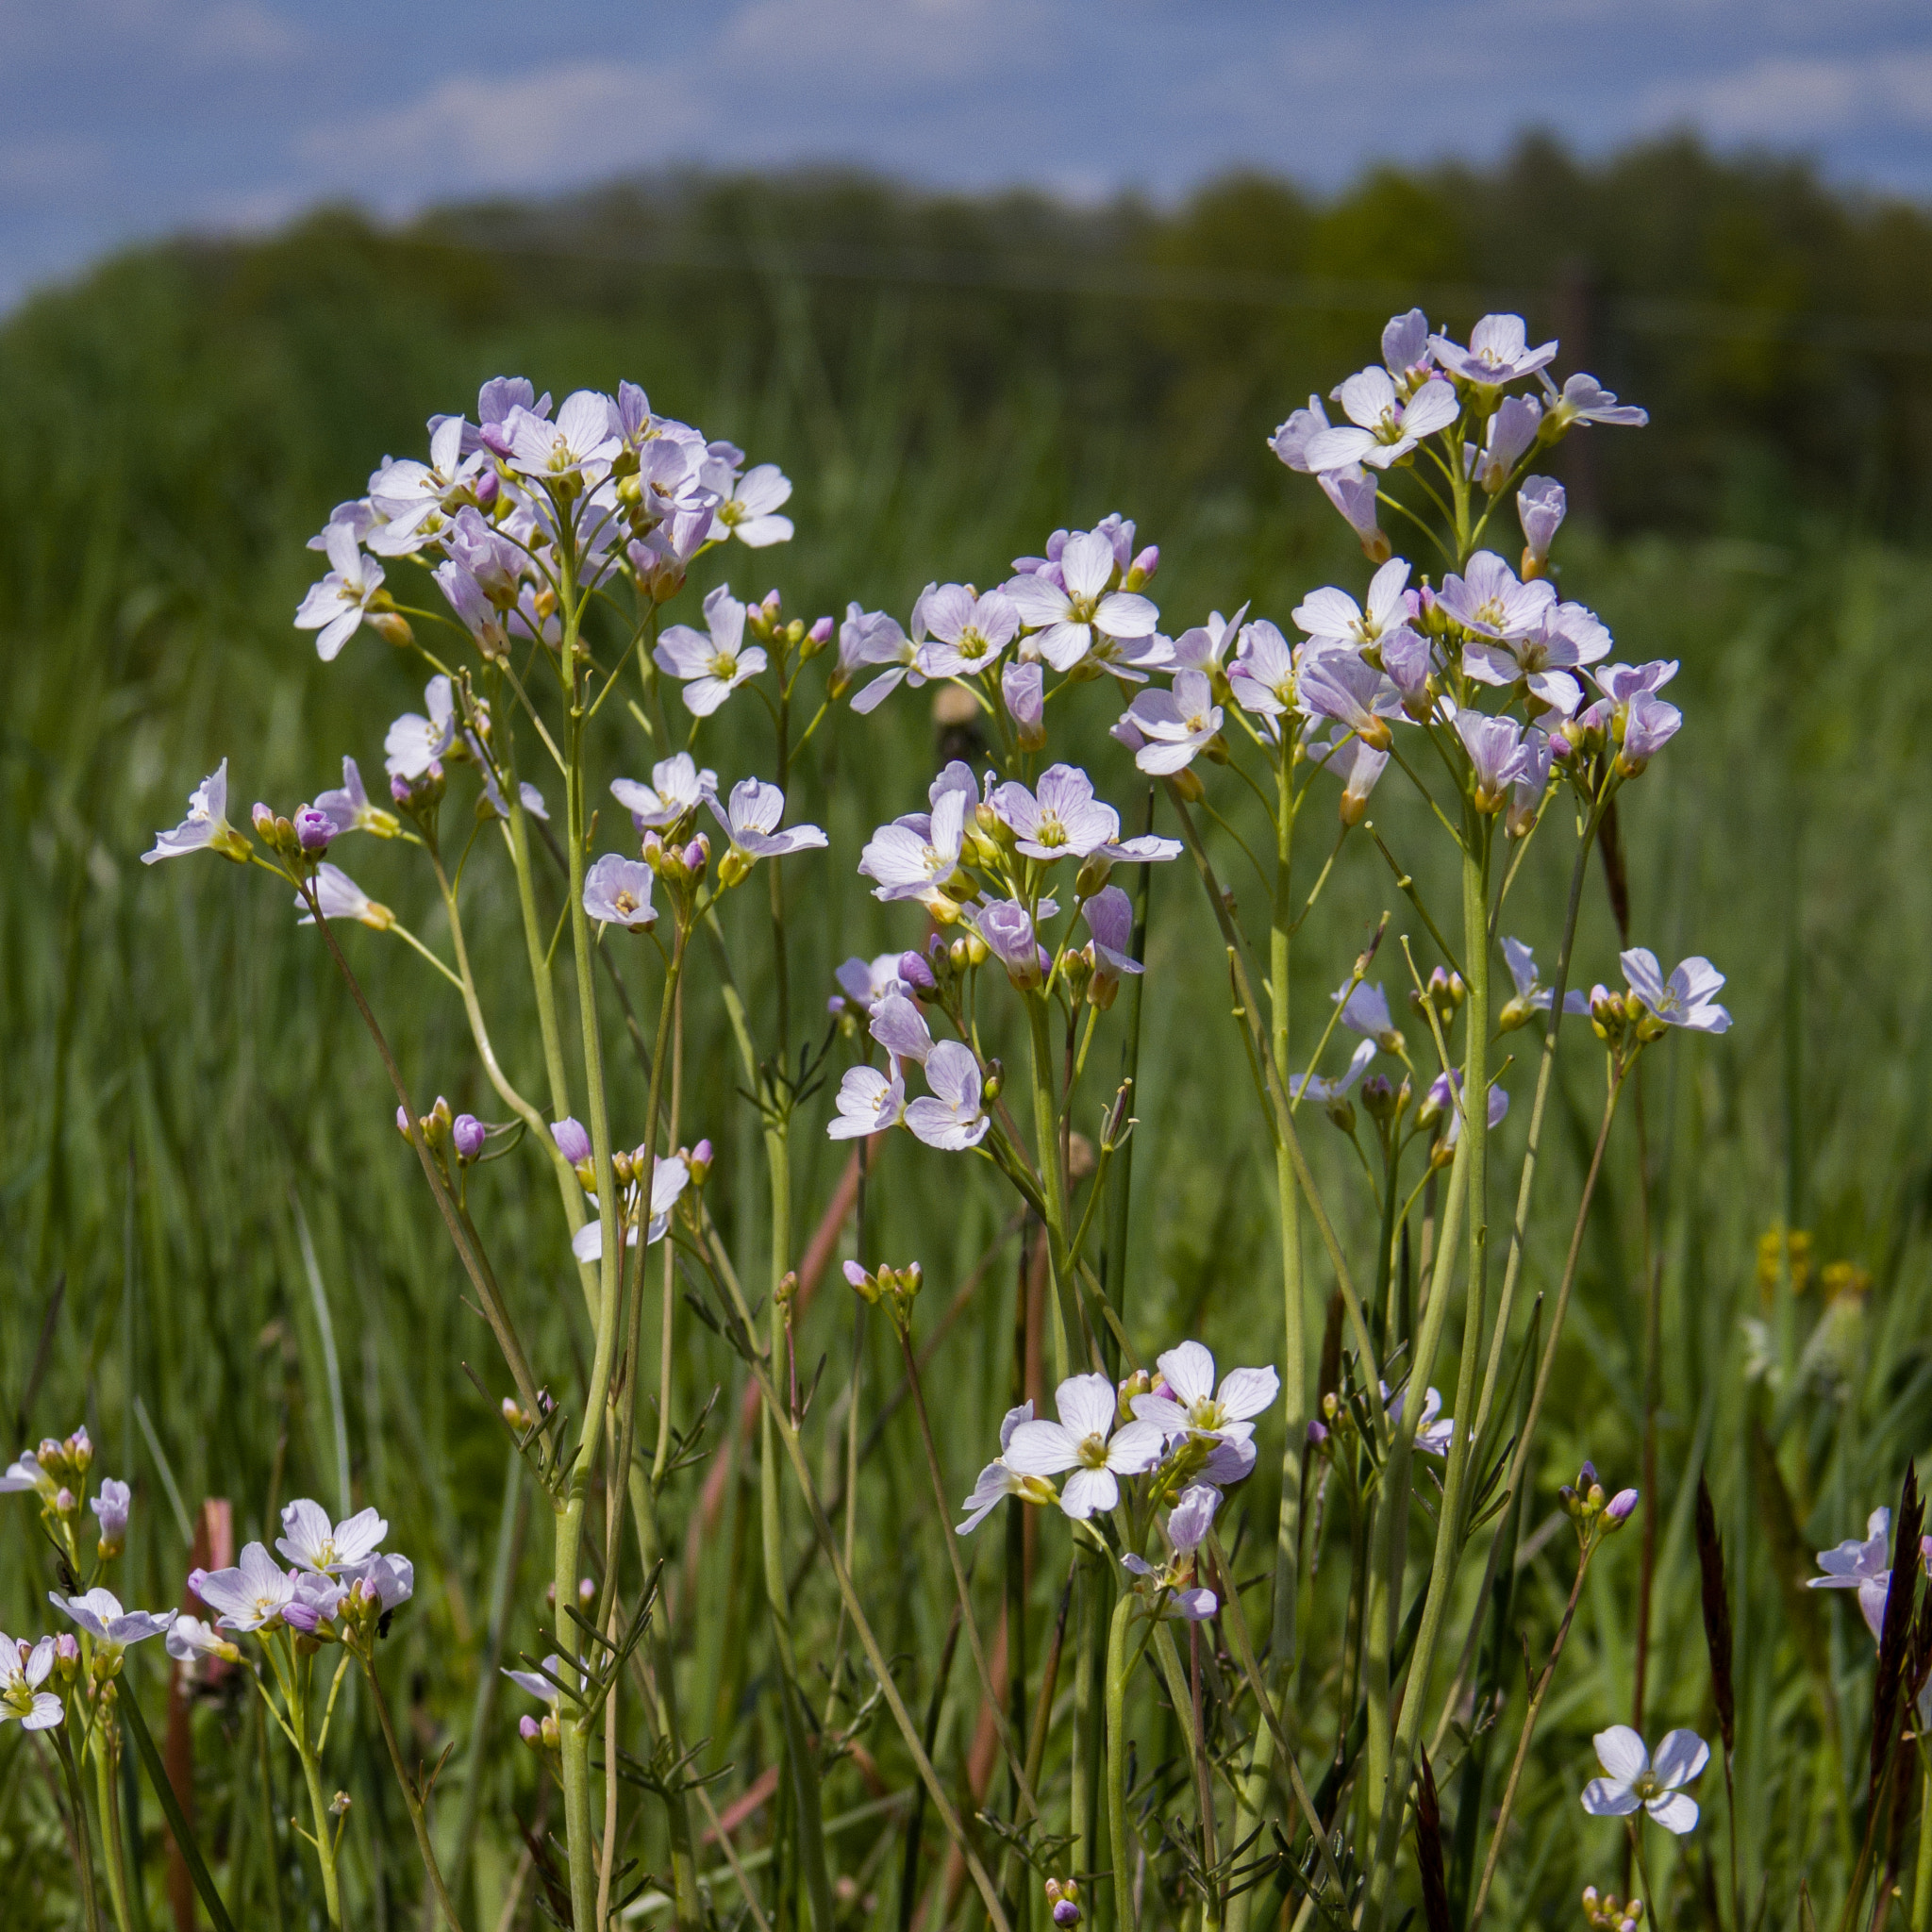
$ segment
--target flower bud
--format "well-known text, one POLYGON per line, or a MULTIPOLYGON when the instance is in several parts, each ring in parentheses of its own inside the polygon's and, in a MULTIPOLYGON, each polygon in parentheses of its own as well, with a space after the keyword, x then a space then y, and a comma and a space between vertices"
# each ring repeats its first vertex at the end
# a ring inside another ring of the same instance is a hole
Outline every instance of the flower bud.
POLYGON ((558 1149, 573 1167, 581 1166, 591 1159, 591 1146, 587 1131, 573 1116, 552 1124, 551 1131, 558 1149))
POLYGON ((273 845, 275 841, 275 815, 265 803, 258 801, 252 807, 251 819, 257 833, 265 842, 273 845))
POLYGON ((304 853, 313 855, 325 851, 336 835, 335 822, 326 814, 308 805, 304 805, 295 815, 293 823, 298 844, 304 853))
POLYGON ((1640 1491, 1632 1487, 1620 1491, 1604 1506, 1603 1516, 1607 1528, 1621 1527, 1634 1512, 1640 1498, 1640 1491))
POLYGON ((924 956, 917 952, 908 950, 900 956, 896 969, 897 976, 914 990, 915 994, 927 993, 937 991, 937 981, 924 956))
POLYGON ((586 1576, 578 1580, 577 1592, 580 1605, 587 1606, 593 1602, 596 1594, 596 1584, 592 1578, 586 1576))
POLYGON ((701 878, 708 868, 711 850, 708 838, 700 832, 685 847, 679 857, 685 871, 691 879, 701 878))
POLYGON ((702 1188, 713 1164, 714 1157, 713 1144, 708 1137, 700 1141, 686 1157, 691 1185, 702 1188))
POLYGON ((473 486, 473 492, 479 507, 487 510, 495 504, 500 492, 500 479, 494 468, 486 468, 477 476, 473 486))
POLYGON ((345 1815, 351 1807, 353 1800, 345 1790, 337 1790, 327 1808, 330 1815, 340 1818, 345 1815))
POLYGON ((375 633, 392 645, 400 649, 410 647, 414 642, 413 632, 407 619, 393 611, 381 611, 370 610, 364 619, 375 633))
POLYGON ((398 1104, 395 1114, 395 1123, 398 1133, 407 1141, 411 1140, 412 1134, 410 1122, 406 1108, 398 1104))
POLYGON ((1306 1439, 1310 1446, 1318 1446, 1328 1441, 1329 1429, 1322 1421, 1311 1419, 1307 1425, 1306 1439))
POLYGON ((72 1632, 65 1632, 57 1637, 55 1650, 55 1671, 64 1681, 72 1682, 78 1673, 81 1659, 77 1640, 72 1632))
POLYGON ((1158 545, 1147 545, 1134 558, 1127 572, 1124 587, 1130 591, 1138 591, 1155 576, 1159 566, 1160 555, 1158 545))
POLYGON ((501 1403, 501 1411, 507 1424, 519 1434, 526 1432, 532 1424, 532 1418, 513 1397, 506 1396, 501 1403))
POLYGON ((76 1514, 79 1508, 78 1499, 72 1491, 63 1485, 57 1492, 54 1501, 55 1511, 62 1518, 76 1514))
POLYGON ((1092 898, 1108 884, 1113 862, 1097 850, 1083 859, 1076 877, 1075 895, 1082 901, 1092 898))
POLYGON ((810 648, 805 655, 813 655, 830 641, 835 630, 834 619, 829 615, 824 615, 816 620, 806 633, 806 640, 810 648))
POLYGON ((487 1132, 482 1123, 472 1114, 465 1112, 455 1119, 452 1127, 452 1141, 459 1162, 466 1165, 477 1159, 483 1151, 487 1132))
POLYGON ((541 1749, 542 1743, 541 1727, 537 1719, 525 1713, 519 1721, 519 1735, 525 1744, 533 1749, 541 1749))

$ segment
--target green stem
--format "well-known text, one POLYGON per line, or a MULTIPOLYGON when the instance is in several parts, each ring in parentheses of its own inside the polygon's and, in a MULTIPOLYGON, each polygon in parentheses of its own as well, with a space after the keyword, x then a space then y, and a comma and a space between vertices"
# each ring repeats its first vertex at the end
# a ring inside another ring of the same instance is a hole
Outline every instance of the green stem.
MULTIPOLYGON (((1915 1875, 1908 1932, 1925 1932, 1932 1924, 1932 1757, 1923 1737, 1917 1744, 1922 1773, 1922 1811, 1920 1845, 1915 1875)), ((1733 1821, 1732 1835, 1734 1848, 1736 1832, 1733 1821)))
POLYGON ((403 1761, 389 1707, 371 1657, 363 1656, 360 1659, 369 1682, 384 1739, 412 1824, 419 1852, 446 1924, 456 1932, 462 1932, 460 1921, 441 1874, 422 1801, 403 1761))
POLYGON ((1124 1591, 1119 1594, 1109 1625, 1107 1659, 1106 1698, 1107 1800, 1114 1884, 1114 1924, 1124 1932, 1133 1932, 1138 1921, 1133 1900, 1131 1864, 1128 1850, 1124 1696, 1129 1666, 1127 1640, 1131 1617, 1137 1599, 1133 1591, 1124 1591))
POLYGON ((1056 1380, 1062 1381, 1074 1374, 1072 1339, 1079 1333, 1079 1317, 1067 1259, 1066 1214, 1060 1157, 1060 1124, 1054 1079, 1054 1058, 1049 1030, 1050 1006, 1044 993, 1029 993, 1024 998, 1029 1024, 1031 1081, 1037 1145, 1035 1154, 1047 1228, 1056 1380))
POLYGON ((96 1798, 110 1905, 119 1932, 131 1932, 120 1819, 110 1750, 112 1728, 111 1705, 106 1701, 110 1688, 105 1685, 97 1694, 101 1698, 92 1747, 95 1771, 96 1798))
POLYGON ((73 1824, 77 1874, 88 1932, 100 1932, 100 1923, 87 1810, 64 1720, 53 1732, 55 1746, 62 1766, 73 1824))

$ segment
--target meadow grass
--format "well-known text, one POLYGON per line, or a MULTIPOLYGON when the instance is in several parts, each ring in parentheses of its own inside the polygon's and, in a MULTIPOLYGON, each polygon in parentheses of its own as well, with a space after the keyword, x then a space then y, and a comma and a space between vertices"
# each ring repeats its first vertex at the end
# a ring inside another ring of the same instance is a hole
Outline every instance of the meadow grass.
MULTIPOLYGON (((448 1846, 474 1805, 470 1923, 498 1924, 524 1850, 521 1830, 558 1827, 491 1662, 536 1651, 544 1558, 525 1533, 505 1435, 459 1364, 503 1391, 347 998, 291 908, 214 864, 144 871, 133 861, 225 752, 239 796, 287 803, 331 781, 344 751, 373 770, 390 716, 414 703, 420 681, 367 632, 332 671, 288 626, 312 574, 302 543, 383 446, 412 452, 429 410, 513 367, 558 391, 641 374, 658 404, 778 461, 798 482, 799 541, 703 567, 744 594, 775 583, 806 617, 857 600, 903 612, 930 575, 986 583, 1048 532, 1119 508, 1162 545, 1156 592, 1172 629, 1243 602, 1283 623, 1296 597, 1360 575, 1339 526, 1313 520, 1310 492, 1237 491, 1175 477, 1156 438, 1082 421, 1049 387, 948 424, 905 389, 888 299, 845 407, 816 366, 808 298, 791 349, 704 376, 676 341, 565 319, 507 338, 413 325, 408 291, 336 291, 354 329, 328 329, 298 311, 254 329, 213 327, 186 270, 116 270, 0 339, 30 458, 0 477, 0 1411, 21 1447, 84 1419, 137 1492, 122 1593, 131 1603, 178 1603, 204 1499, 233 1500, 237 1542, 269 1534, 283 1501, 377 1502, 427 1585, 396 1624, 391 1695, 426 1762, 449 1746, 436 1824, 448 1846)), ((1923 561, 1824 524, 1780 545, 1577 533, 1563 589, 1597 608, 1627 658, 1680 658, 1687 728, 1624 795, 1633 937, 1667 958, 1702 952, 1729 974, 1734 1032, 1648 1057, 1641 1105, 1660 1274, 1663 1432, 1648 1730, 1711 1726, 1690 1510, 1707 1475, 1726 1544, 1740 1654, 1739 1848, 1747 1916, 1796 1924, 1807 1874, 1821 1919, 1860 1827, 1872 1648, 1849 1601, 1795 1589, 1811 1551, 1859 1532, 1932 1435, 1924 1123, 1932 674, 1914 643, 1923 561), (1808 1275, 1760 1261, 1759 1237, 1780 1224, 1811 1235, 1808 1275)), ((1149 1355, 1182 1332, 1251 1355, 1276 1302, 1269 1151, 1195 886, 1178 866, 1154 880, 1126 1324, 1149 1355)), ((1612 1482, 1636 1481, 1642 1414, 1637 1115, 1621 1120, 1591 1229, 1524 1528, 1516 1619, 1534 1657, 1568 1589, 1568 1533, 1541 1534, 1562 1482, 1587 1454, 1612 1482)), ((891 1146, 868 1182, 865 1241, 872 1257, 925 1265, 920 1336, 983 1266, 944 1345, 940 1455, 959 1494, 1007 1407, 1017 1246, 1005 1195, 906 1144, 891 1146)), ((1637 1538, 1621 1539, 1595 1567, 1541 1734, 1493 1909, 1500 1924, 1568 1916, 1582 1884, 1620 1887, 1623 1839, 1575 1794, 1595 1769, 1590 1736, 1629 1718, 1637 1538)), ((320 1899, 292 1837, 291 1769, 231 1681, 194 1718, 197 1803, 238 1923, 319 1922, 320 1899)), ((858 1566, 916 1710, 951 1611, 923 1457, 907 1406, 884 1420, 860 1476, 858 1566)), ((738 1419, 745 1377, 721 1339, 692 1323, 677 1367, 685 1420, 721 1388, 702 1464, 670 1490, 674 1543, 697 1558, 686 1603, 749 1604, 758 1589, 756 1483, 738 1419), (692 1525, 714 1457, 725 1470, 716 1518, 692 1525)), ((730 1613, 675 1620, 688 1725, 721 1812, 781 1749, 761 1627, 730 1613)), ((850 852, 874 824, 920 803, 934 761, 925 702, 907 693, 816 743, 796 774, 797 807, 850 852)), ((547 1376, 580 1384, 590 1338, 546 1188, 525 1160, 479 1171, 493 1244, 547 1376)), ((876 1720, 825 1774, 824 1807, 852 1923, 908 1924, 899 1894, 908 1777, 876 1720)), ((755 1120, 714 1012, 691 1003, 686 1134, 708 1132, 721 1153, 708 1195, 740 1268, 757 1280, 766 1247, 755 1120)), ((491 1114, 456 1001, 402 947, 353 931, 348 944, 414 1090, 491 1114)), ((347 1873, 351 1921, 386 1927, 416 1914, 420 1878, 367 1701, 351 1690, 337 1774, 355 1802, 347 1873)), ((824 1359, 807 1435, 828 1493, 840 1488, 846 1403, 870 1429, 900 1374, 876 1321, 858 1324, 836 1272, 802 1319, 801 1378, 824 1359)), ((1387 868, 1358 833, 1296 946, 1297 1011, 1324 1010, 1377 918, 1435 958, 1387 868)), ((33 1748, 0 1734, 0 1856, 12 1927, 71 1923, 65 1853, 33 1748)), ((848 955, 911 941, 861 880, 831 865, 793 882, 796 1009, 812 1012, 848 955)), ((1574 1201, 1599 1103, 1599 1055, 1565 1049, 1548 1201, 1574 1201)), ((0 1624, 33 1633, 51 1574, 31 1509, 0 1511, 0 1624)), ((801 1653, 818 1686, 848 1637, 828 1575, 790 1547, 801 1653)), ((1725 1891, 1716 1772, 1703 1783, 1707 1827, 1667 1874, 1671 1918, 1725 1891)), ((400 848, 356 856, 359 882, 433 941, 441 929, 400 848)), ((737 1840, 798 1914, 786 1790, 737 1840)), ((938 1704, 936 1762, 967 1779, 978 1692, 962 1664, 938 1704)), ((1139 796, 1092 686, 1069 741, 1118 799, 1139 796)), ((808 1237, 843 1161, 814 1125, 800 1134, 795 1244, 808 1237)), ((1350 1153, 1318 1120, 1310 1152, 1359 1245, 1373 1231, 1350 1153)), ((1593 867, 1573 978, 1615 980, 1616 928, 1593 867)), ((1234 1512, 1245 1548, 1267 1549, 1279 1422, 1234 1512)), ((1516 902, 1552 941, 1567 859, 1534 850, 1516 902)), ((162 1924, 165 1828, 132 1779, 148 1924, 162 1924)), ((521 946, 506 875, 475 891, 471 946, 521 946)), ((1393 853, 1426 853, 1420 811, 1379 792, 1372 815, 1393 853)), ((1050 1607, 1066 1562, 1058 1521, 1040 1526, 1034 1601, 1050 1607)), ((533 1016, 491 1014, 513 1074, 537 1074, 533 1016)), ((727 775, 755 766, 750 719, 725 717, 715 761, 727 775)), ((1540 1221, 1529 1286, 1552 1286, 1567 1215, 1540 1221)), ((1264 901, 1235 845, 1216 836, 1224 877, 1265 925, 1264 901)), ((642 774, 650 752, 612 713, 608 768, 642 774)), ((162 1660, 137 1655, 128 1674, 158 1733, 162 1660)), ((614 1112, 641 1118, 639 1064, 613 1060, 614 1112)), ((1418 857, 1417 883, 1440 908, 1456 882, 1418 857)), ((981 1565, 982 1626, 997 1616, 996 1564, 981 1565)), ((740 958, 760 957, 755 918, 738 904, 740 958)), ((1325 1738, 1332 1710, 1311 1683, 1306 1724, 1325 1738)), ((930 1820, 921 1891, 945 1866, 930 1820)))

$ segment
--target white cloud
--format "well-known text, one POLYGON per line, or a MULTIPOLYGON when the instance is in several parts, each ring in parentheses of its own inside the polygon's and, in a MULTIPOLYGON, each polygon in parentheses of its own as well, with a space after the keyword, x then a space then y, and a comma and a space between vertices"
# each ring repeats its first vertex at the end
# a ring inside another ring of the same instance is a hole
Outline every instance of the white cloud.
POLYGON ((1662 83, 1647 91, 1643 98, 1644 120, 1653 125, 1690 122, 1718 140, 1813 141, 1877 126, 1932 131, 1932 49, 1890 51, 1854 58, 1820 57, 1772 57, 1698 81, 1662 83))
POLYGON ((708 108, 644 62, 585 60, 559 63, 500 81, 467 74, 445 79, 413 101, 352 120, 312 126, 295 142, 299 157, 333 182, 356 185, 391 206, 407 207, 427 194, 547 187, 586 179, 673 156, 680 143, 713 119, 708 108))

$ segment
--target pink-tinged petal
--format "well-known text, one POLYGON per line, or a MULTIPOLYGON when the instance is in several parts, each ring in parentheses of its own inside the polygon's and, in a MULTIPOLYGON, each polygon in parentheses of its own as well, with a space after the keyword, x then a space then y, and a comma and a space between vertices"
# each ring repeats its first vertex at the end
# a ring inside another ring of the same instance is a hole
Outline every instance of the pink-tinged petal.
POLYGON ((736 525, 732 533, 748 547, 759 549, 791 540, 795 528, 791 519, 779 515, 767 515, 748 519, 736 525))
MULTIPOLYGON (((1222 1384, 1219 1397, 1229 1419, 1244 1421, 1266 1412, 1277 1398, 1280 1385, 1278 1375, 1273 1367, 1259 1368, 1238 1368, 1230 1372, 1222 1384)), ((1373 1052, 1374 1042, 1365 1041, 1362 1044, 1373 1052)))
POLYGON ((1311 636, 1353 641, 1363 620, 1363 613, 1354 599, 1335 587, 1324 587, 1310 593, 1291 613, 1291 620, 1297 627, 1311 636))
POLYGON ((1627 1784, 1598 1777, 1588 1784, 1581 1795, 1582 1807, 1592 1816, 1629 1816, 1639 1808, 1640 1801, 1627 1784))
POLYGON ((1091 1434, 1105 1437, 1114 1424, 1117 1409, 1117 1391, 1106 1375, 1095 1373, 1067 1378, 1056 1390, 1056 1407, 1063 1424, 1075 1438, 1083 1439, 1091 1434))
POLYGON ((1346 468, 1353 464, 1369 461, 1380 447, 1374 435, 1369 429, 1338 427, 1320 431, 1308 439, 1304 454, 1308 469, 1313 472, 1322 473, 1346 468))
POLYGON ((1646 1807, 1650 1818, 1660 1826, 1675 1835, 1684 1835, 1694 1829, 1699 1820, 1700 1810, 1696 1801, 1684 1792, 1676 1790, 1665 1797, 1649 1801, 1646 1807))
POLYGON ((1055 1475, 1075 1467, 1078 1462, 1078 1441, 1061 1424, 1040 1420, 1020 1423, 1003 1451, 1003 1458, 1008 1467, 1021 1474, 1046 1476, 1055 1475))
POLYGON ((1131 1398, 1134 1417, 1161 1428, 1168 1435, 1186 1434, 1191 1426, 1189 1411, 1168 1397, 1144 1393, 1131 1398))
POLYGON ((1041 656, 1057 671, 1065 673, 1088 655, 1092 646, 1092 632, 1088 625, 1060 620, 1039 635, 1037 641, 1041 656))
POLYGON ((49 1729, 60 1724, 64 1715, 64 1707, 60 1698, 52 1692, 42 1691, 35 1694, 30 1713, 21 1720, 24 1730, 38 1731, 49 1729))
POLYGON ((1069 540, 1059 560, 1067 593, 1072 598, 1091 600, 1101 596, 1115 568, 1116 562, 1111 539, 1105 531, 1095 530, 1083 533, 1069 540))
POLYGON ((1030 1399, 1008 1411, 1002 1421, 1000 1435, 1002 1453, 1008 1447, 1015 1432, 1022 1424, 1034 1420, 1034 1405, 1030 1399))
POLYGON ((1660 1741, 1652 1760, 1652 1767, 1661 1785, 1674 1789, 1688 1784, 1701 1774, 1710 1759, 1709 1746, 1695 1732, 1687 1728, 1678 1728, 1668 1733, 1660 1741))
POLYGON ((1110 1470, 1083 1468, 1068 1478, 1060 1492, 1060 1505, 1066 1515, 1074 1520, 1085 1520, 1096 1513, 1111 1509, 1119 1500, 1118 1482, 1110 1470))
POLYGON ((1881 1639, 1890 1588, 1890 1572, 1861 1579, 1857 1586, 1859 1609, 1875 1641, 1881 1639))
POLYGON ((1096 609, 1094 621, 1103 632, 1117 639, 1137 639, 1154 635, 1158 622, 1158 609, 1149 599, 1137 593, 1114 591, 1103 596, 1096 609))
POLYGON ((1120 1474, 1139 1474, 1154 1467, 1160 1459, 1165 1447, 1166 1432, 1156 1423, 1139 1419, 1121 1427, 1108 1443, 1108 1467, 1120 1474))
POLYGON ((1023 624, 1030 627, 1048 627, 1064 618, 1070 613, 1071 604, 1066 592, 1048 579, 1026 574, 1013 579, 1003 587, 1006 595, 1016 609, 1023 624))
POLYGON ((1405 435, 1419 439, 1445 428, 1457 419, 1460 407, 1452 384, 1432 377, 1404 408, 1402 425, 1405 435))
POLYGON ((1189 1405, 1210 1398, 1214 1392, 1215 1364, 1213 1356, 1202 1343, 1190 1340, 1160 1355, 1157 1363, 1182 1405, 1189 1405))
POLYGON ((1594 1737, 1593 1741, 1601 1765, 1609 1777, 1626 1785, 1634 1783, 1650 1766, 1650 1757, 1640 1733, 1628 1725, 1614 1725, 1594 1737))

